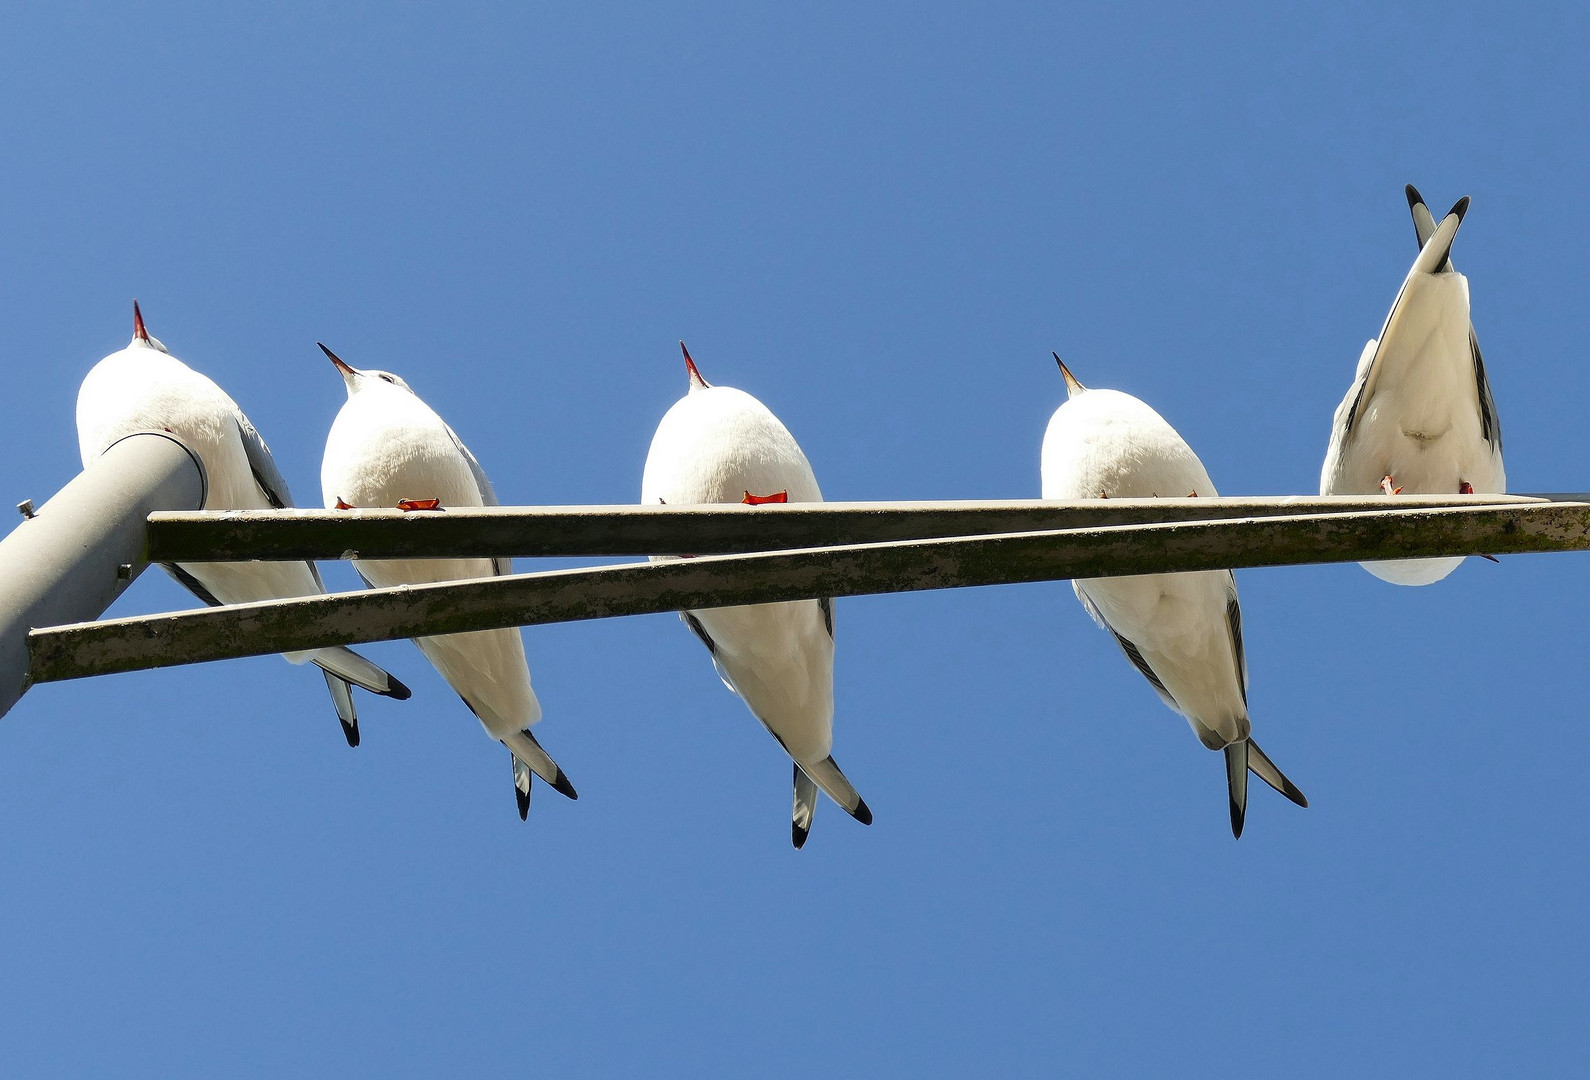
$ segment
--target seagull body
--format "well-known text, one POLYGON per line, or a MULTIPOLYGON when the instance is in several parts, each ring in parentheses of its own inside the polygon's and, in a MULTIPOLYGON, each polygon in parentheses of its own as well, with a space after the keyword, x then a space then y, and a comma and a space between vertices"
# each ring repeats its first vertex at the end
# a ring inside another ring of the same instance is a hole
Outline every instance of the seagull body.
MULTIPOLYGON (((1123 651, 1170 708, 1183 715, 1206 748, 1225 751, 1232 829, 1240 837, 1244 820, 1249 769, 1301 806, 1307 801, 1252 741, 1246 699, 1247 674, 1238 599, 1233 575, 1227 570, 1080 579, 1072 583, 1078 598, 1097 622, 1112 633, 1123 651)), ((1154 409, 1131 395, 1108 389, 1087 390, 1060 364, 1070 395, 1050 419, 1042 449, 1042 490, 1044 499, 1217 497, 1218 493, 1199 459, 1185 441, 1154 409)))
MULTIPOLYGON (((1321 477, 1321 494, 1484 494, 1506 492, 1500 428, 1484 364, 1471 321, 1468 280, 1453 268, 1449 252, 1469 203, 1466 197, 1438 224, 1414 188, 1406 188, 1421 250, 1394 302, 1378 339, 1371 339, 1362 351, 1353 383, 1335 413, 1332 434, 1321 477)), ((1362 566, 1383 580, 1402 585, 1427 585, 1448 576, 1464 559, 1456 557, 1365 562, 1362 566)))
MULTIPOLYGON (((76 406, 81 457, 85 466, 118 440, 139 431, 169 431, 203 462, 207 479, 205 510, 236 510, 292 507, 292 497, 263 439, 235 402, 216 383, 169 354, 161 341, 148 335, 135 304, 135 335, 129 346, 100 360, 81 385, 76 406)), ((322 594, 325 590, 317 569, 309 562, 254 561, 169 564, 164 567, 196 596, 210 604, 233 604, 322 594)), ((349 745, 358 745, 359 733, 349 683, 383 695, 407 699, 409 690, 382 669, 348 649, 339 647, 284 654, 295 665, 310 661, 322 668, 349 745)))
MULTIPOLYGON (((833 680, 834 646, 831 598, 685 611, 681 617, 705 644, 725 685, 740 698, 795 762, 792 839, 797 849, 803 845, 810 828, 819 787, 856 819, 870 825, 872 813, 832 758, 833 680)), ((758 399, 736 388, 707 385, 685 351, 690 389, 664 416, 651 443, 642 480, 642 503, 673 506, 720 503, 821 502, 822 496, 809 462, 788 430, 758 399)))
MULTIPOLYGON (((498 505, 496 496, 476 458, 451 429, 402 379, 386 371, 352 369, 321 345, 343 376, 349 394, 329 433, 322 465, 323 497, 328 508, 413 506, 416 502, 436 508, 498 505)), ((515 628, 414 638, 415 643, 495 739, 504 743, 512 753, 516 798, 522 819, 528 814, 532 771, 569 798, 576 797, 571 783, 528 730, 542 715, 533 690, 522 638, 515 628)), ((354 560, 355 569, 372 586, 381 587, 494 577, 510 573, 510 559, 458 559, 354 560)))

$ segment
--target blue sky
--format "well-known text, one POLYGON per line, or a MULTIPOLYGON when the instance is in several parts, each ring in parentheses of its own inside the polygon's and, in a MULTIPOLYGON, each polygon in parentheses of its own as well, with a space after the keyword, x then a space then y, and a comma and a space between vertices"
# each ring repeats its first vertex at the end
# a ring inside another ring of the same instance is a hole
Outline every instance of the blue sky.
MULTIPOLYGON (((537 732, 580 789, 577 805, 539 791, 528 826, 516 819, 504 757, 409 644, 368 649, 416 689, 409 703, 361 698, 364 745, 346 748, 318 676, 271 658, 38 687, 0 725, 0 1048, 16 1075, 463 1075, 511 1069, 572 1075, 1290 1075, 1564 1073, 1585 1068, 1584 557, 1557 555, 1468 564, 1437 587, 1398 590, 1351 566, 1241 572, 1255 733, 1313 803, 1306 812, 1256 788, 1242 841, 1229 837, 1221 765, 1159 701, 1060 584, 839 601, 836 754, 878 817, 866 830, 825 804, 804 852, 788 847, 788 765, 672 615, 529 630, 525 640, 547 719, 537 732)), ((707 378, 754 392, 796 432, 831 499, 1035 497, 1043 425, 1064 396, 1051 348, 1087 383, 1137 393, 1181 430, 1225 494, 1314 492, 1334 406, 1416 252, 1401 185, 1415 182, 1438 209, 1473 196, 1454 257, 1469 278, 1517 492, 1586 489, 1584 323, 1589 15, 1581 8, 1342 4, 1329 9, 871 5, 273 6, 246 13, 195 5, 51 5, 13 10, 0 45, 1 274, 10 410, 0 433, 8 501, 46 498, 77 470, 72 407, 82 374, 129 338, 132 298, 175 353, 219 380, 262 428, 302 503, 315 502, 321 446, 344 390, 314 344, 401 374, 472 444, 508 503, 632 502, 653 426, 686 386, 675 340, 685 338, 707 378)), ((114 610, 187 607, 177 588, 151 573, 114 610)))

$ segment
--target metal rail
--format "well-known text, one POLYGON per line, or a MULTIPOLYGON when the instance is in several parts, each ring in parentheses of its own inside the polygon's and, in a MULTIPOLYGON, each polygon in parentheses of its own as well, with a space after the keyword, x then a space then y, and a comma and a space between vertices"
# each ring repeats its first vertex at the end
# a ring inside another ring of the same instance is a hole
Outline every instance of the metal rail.
MULTIPOLYGON (((1408 509, 1401 498, 1394 507, 1253 517, 883 542, 559 571, 332 595, 79 624, 33 631, 29 640, 35 682, 396 638, 749 603, 1117 575, 1398 558, 1590 550, 1590 501, 1478 497, 1426 509, 1408 509)), ((1147 500, 1160 517, 1175 507, 1221 508, 1214 500, 1147 500)), ((1099 503, 1043 506, 1051 512, 1100 511, 1099 503)), ((668 515, 680 529, 702 515, 677 509, 668 515)), ((616 517, 592 511, 592 525, 616 517)))
POLYGON ((1119 499, 1061 503, 1036 500, 790 504, 785 505, 492 507, 405 512, 394 509, 247 511, 150 514, 150 558, 156 561, 329 560, 345 558, 512 557, 717 554, 850 545, 892 541, 1231 518, 1333 513, 1387 513, 1442 507, 1590 501, 1590 495, 1454 496, 1437 497, 1272 497, 1119 499))

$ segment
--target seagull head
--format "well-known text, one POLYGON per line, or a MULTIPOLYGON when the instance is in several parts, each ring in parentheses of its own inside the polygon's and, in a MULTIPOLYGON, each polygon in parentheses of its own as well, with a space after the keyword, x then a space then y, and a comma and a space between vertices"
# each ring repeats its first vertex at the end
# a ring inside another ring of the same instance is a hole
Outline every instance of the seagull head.
POLYGON ((1080 393, 1085 392, 1087 388, 1076 379, 1056 353, 1051 352, 1058 365, 1065 382, 1068 394, 1068 400, 1075 397, 1080 393))
POLYGON ((688 392, 692 393, 698 390, 707 388, 711 386, 700 374, 683 341, 681 339, 680 344, 688 374, 688 392))
POLYGON ((347 364, 323 344, 316 342, 343 377, 349 396, 370 389, 394 387, 412 394, 412 390, 402 378, 392 373, 375 369, 356 369, 347 364))
POLYGON ((153 337, 147 332, 138 303, 134 300, 134 336, 128 347, 138 346, 152 348, 164 353, 169 351, 159 339, 153 337))

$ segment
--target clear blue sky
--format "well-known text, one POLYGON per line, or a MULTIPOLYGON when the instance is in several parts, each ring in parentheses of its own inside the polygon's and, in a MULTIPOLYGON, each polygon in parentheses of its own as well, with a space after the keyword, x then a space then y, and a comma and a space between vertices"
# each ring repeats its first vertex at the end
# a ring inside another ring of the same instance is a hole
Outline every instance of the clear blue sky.
MULTIPOLYGON (((517 821, 504 757, 409 644, 369 649, 416 689, 409 703, 361 698, 364 746, 346 748, 318 675, 270 658, 36 688, 0 725, 0 1052, 11 1075, 1153 1075, 1559 1075, 1586 1068, 1586 558, 1555 555, 1475 562, 1428 590, 1393 589, 1352 566, 1241 572, 1256 733, 1314 804, 1306 812, 1256 788, 1240 843, 1228 831, 1221 765, 1157 699, 1061 584, 839 601, 836 755, 877 814, 869 830, 823 804, 806 851, 788 845, 789 766, 672 615, 530 630, 525 637, 547 721, 537 731, 580 788, 577 805, 539 791, 528 826, 517 821)), ((5 502, 48 496, 77 470, 72 410, 80 377, 129 338, 134 296, 157 336, 232 392, 263 431, 302 502, 316 501, 321 446, 344 389, 313 343, 400 373, 464 435, 509 503, 632 502, 653 427, 686 385, 675 342, 686 338, 708 379, 755 392, 802 440, 830 499, 1035 497, 1041 432, 1064 392, 1048 351, 1057 349, 1084 382, 1137 393, 1180 428, 1226 494, 1314 492, 1332 411, 1416 251, 1401 186, 1413 181, 1438 209, 1474 197, 1454 257, 1470 280, 1516 491, 1590 488, 1584 431, 1589 17, 1582 8, 1353 4, 1302 17, 1259 5, 1212 10, 890 5, 267 6, 247 15, 200 5, 29 5, 9 12, 0 47, 0 305, 6 328, 5 502)), ((116 606, 122 613, 189 606, 174 586, 151 573, 116 606)))

